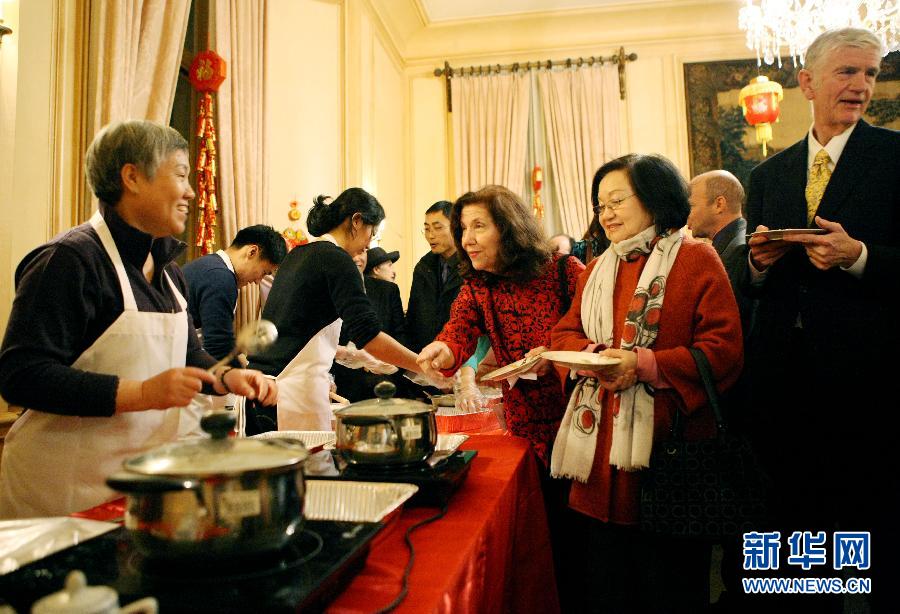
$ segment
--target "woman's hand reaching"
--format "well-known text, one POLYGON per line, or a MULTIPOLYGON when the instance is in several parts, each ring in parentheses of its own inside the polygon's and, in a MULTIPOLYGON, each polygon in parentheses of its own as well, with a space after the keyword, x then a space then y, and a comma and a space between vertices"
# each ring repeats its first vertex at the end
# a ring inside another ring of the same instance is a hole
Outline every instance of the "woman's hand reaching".
POLYGON ((417 363, 425 374, 430 377, 442 378, 443 376, 439 371, 443 369, 448 369, 454 365, 454 357, 446 343, 438 341, 434 341, 422 349, 416 360, 417 363))

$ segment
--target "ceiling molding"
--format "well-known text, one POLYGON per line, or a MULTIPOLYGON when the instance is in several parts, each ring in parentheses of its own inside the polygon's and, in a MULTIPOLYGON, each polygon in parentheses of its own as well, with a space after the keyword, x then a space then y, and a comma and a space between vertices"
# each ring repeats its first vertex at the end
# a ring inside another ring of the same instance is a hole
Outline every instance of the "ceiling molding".
MULTIPOLYGON (((567 8, 558 8, 550 10, 535 10, 493 15, 474 15, 466 18, 452 19, 431 20, 422 5, 423 22, 426 27, 457 26, 488 22, 503 22, 519 20, 543 20, 571 16, 602 15, 611 13, 634 12, 646 11, 651 12, 667 11, 689 7, 696 7, 707 9, 714 5, 722 5, 729 6, 734 12, 736 20, 739 6, 737 0, 625 0, 618 2, 610 2, 595 6, 587 6, 567 8)), ((419 4, 422 0, 411 0, 419 4)))
POLYGON ((698 2, 694 0, 677 0, 644 5, 619 7, 615 10, 569 11, 559 13, 478 20, 452 24, 440 23, 424 28, 406 42, 403 59, 409 66, 446 59, 467 62, 475 59, 527 54, 534 58, 559 48, 598 49, 607 55, 610 46, 617 48, 621 45, 653 45, 667 42, 676 45, 685 40, 719 36, 744 38, 737 25, 737 4, 730 2, 698 2), (671 10, 674 5, 682 7, 676 11, 671 10))
POLYGON ((381 25, 401 57, 405 55, 405 49, 407 41, 427 27, 427 18, 418 0, 367 0, 367 4, 371 12, 376 15, 381 25))

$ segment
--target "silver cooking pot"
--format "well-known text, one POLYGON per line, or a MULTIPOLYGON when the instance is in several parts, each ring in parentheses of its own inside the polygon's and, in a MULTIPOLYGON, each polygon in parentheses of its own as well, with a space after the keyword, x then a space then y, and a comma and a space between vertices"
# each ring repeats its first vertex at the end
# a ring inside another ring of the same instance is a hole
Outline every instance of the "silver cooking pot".
POLYGON ((359 402, 335 411, 336 423, 336 449, 347 462, 362 465, 405 465, 424 461, 434 452, 437 439, 437 428, 434 410, 431 406, 417 401, 392 398, 396 391, 395 385, 387 380, 375 386, 376 399, 359 402))
POLYGON ((164 445, 124 462, 125 471, 109 477, 106 482, 110 487, 127 495, 125 526, 131 533, 136 546, 146 555, 154 558, 239 556, 256 554, 281 548, 299 534, 302 527, 305 486, 302 469, 308 453, 302 442, 282 439, 258 440, 227 438, 236 423, 231 411, 208 412, 201 420, 201 427, 213 436, 209 439, 198 439, 164 445))

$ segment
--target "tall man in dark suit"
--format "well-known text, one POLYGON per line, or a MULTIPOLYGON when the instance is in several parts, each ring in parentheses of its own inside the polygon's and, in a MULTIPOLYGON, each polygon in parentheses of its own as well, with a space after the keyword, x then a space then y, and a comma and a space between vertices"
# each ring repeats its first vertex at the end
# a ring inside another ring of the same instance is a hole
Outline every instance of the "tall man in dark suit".
POLYGON ((824 229, 822 236, 786 234, 782 240, 761 236, 751 237, 745 287, 759 298, 756 326, 749 342, 747 359, 759 420, 762 459, 768 463, 775 480, 775 520, 781 531, 823 530, 828 532, 829 557, 832 529, 871 531, 873 595, 880 607, 896 588, 896 581, 887 577, 896 560, 898 456, 892 444, 897 398, 890 384, 897 379, 895 355, 900 344, 900 324, 892 296, 900 275, 900 132, 872 127, 861 119, 873 93, 882 55, 881 41, 866 30, 846 29, 821 34, 809 48, 798 80, 805 97, 812 102, 814 121, 807 137, 758 166, 751 174, 747 208, 749 227, 759 231, 810 227, 824 229))
POLYGON ((694 177, 690 184, 690 202, 691 208, 687 223, 694 237, 711 239, 714 248, 723 262, 738 303, 744 337, 748 334, 753 301, 742 292, 739 287, 742 271, 747 266, 746 221, 742 216, 742 207, 744 199, 744 190, 737 178, 726 170, 713 170, 694 177))
POLYGON ((420 259, 414 269, 409 301, 406 315, 410 349, 417 352, 433 341, 437 334, 449 319, 450 308, 457 295, 462 284, 462 280, 458 273, 459 257, 451 234, 449 217, 452 204, 447 201, 438 201, 426 210, 423 233, 432 251, 420 259))

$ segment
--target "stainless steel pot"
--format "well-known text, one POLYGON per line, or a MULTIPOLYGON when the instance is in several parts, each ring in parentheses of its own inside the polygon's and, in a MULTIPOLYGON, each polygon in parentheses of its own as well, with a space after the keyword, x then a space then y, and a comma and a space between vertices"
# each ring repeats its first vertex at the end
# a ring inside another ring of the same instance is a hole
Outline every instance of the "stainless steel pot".
POLYGON ((392 398, 396 391, 394 384, 386 380, 376 385, 375 391, 379 398, 356 403, 335 411, 336 423, 336 449, 347 462, 362 465, 405 465, 424 461, 434 452, 437 439, 437 428, 434 410, 431 406, 417 401, 392 398))
POLYGON ((199 439, 165 445, 125 462, 125 471, 107 478, 107 485, 128 495, 124 527, 130 530, 138 549, 153 558, 239 556, 250 555, 281 548, 299 534, 302 527, 305 489, 302 466, 309 454, 301 442, 278 439, 261 440, 228 438, 227 434, 233 429, 235 420, 231 412, 210 412, 201 419, 201 427, 212 435, 212 439, 199 439))

